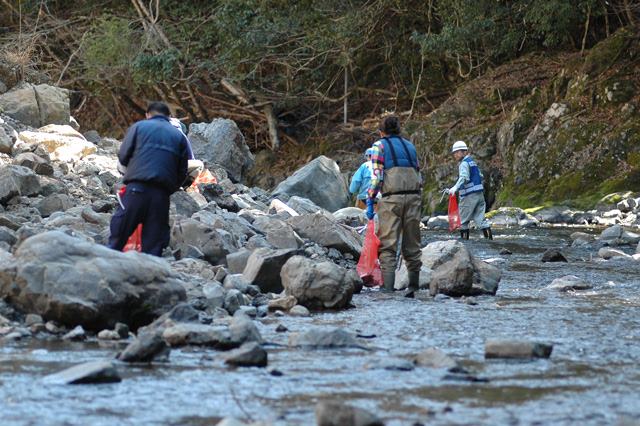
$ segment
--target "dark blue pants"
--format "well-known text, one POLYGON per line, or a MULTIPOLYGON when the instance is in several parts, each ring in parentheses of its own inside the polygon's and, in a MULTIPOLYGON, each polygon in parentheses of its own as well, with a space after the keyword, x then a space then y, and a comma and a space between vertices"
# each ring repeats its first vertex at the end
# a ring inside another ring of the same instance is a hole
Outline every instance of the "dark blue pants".
POLYGON ((161 257, 163 249, 170 243, 169 217, 170 194, 163 187, 137 182, 131 182, 126 187, 126 192, 121 198, 124 209, 120 205, 112 217, 110 227, 109 247, 116 250, 122 251, 128 239, 138 225, 142 223, 142 252, 161 257))

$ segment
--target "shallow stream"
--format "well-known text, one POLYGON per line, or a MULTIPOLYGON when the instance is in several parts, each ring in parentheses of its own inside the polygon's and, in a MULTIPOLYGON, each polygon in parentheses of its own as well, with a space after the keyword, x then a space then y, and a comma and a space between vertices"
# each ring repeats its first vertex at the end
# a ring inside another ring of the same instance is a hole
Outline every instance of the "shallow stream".
MULTIPOLYGON (((570 263, 540 263, 545 248, 569 246, 571 229, 552 229, 527 231, 497 231, 494 242, 483 241, 477 233, 468 244, 473 254, 483 259, 501 257, 503 277, 496 297, 476 297, 477 306, 443 297, 411 300, 367 290, 353 298, 354 309, 302 318, 270 316, 257 324, 268 343, 269 368, 228 369, 223 363, 221 353, 203 347, 172 350, 169 361, 148 366, 117 365, 123 381, 117 384, 68 386, 43 384, 41 377, 79 363, 113 357, 120 348, 96 343, 45 342, 33 339, 0 345, 0 425, 112 425, 119 424, 172 425, 214 425, 217 419, 228 416, 269 421, 276 425, 315 425, 313 410, 317 401, 327 399, 343 401, 375 412, 390 425, 452 425, 504 424, 515 425, 638 425, 640 421, 640 262, 595 261, 595 252, 566 250, 570 263), (326 350, 287 349, 288 333, 303 331, 310 327, 341 327, 371 337, 362 341, 370 349, 326 350), (484 342, 490 338, 519 338, 553 343, 551 359, 522 362, 484 359, 484 342), (488 382, 472 382, 444 378, 447 371, 418 367, 410 371, 384 369, 433 345, 447 352, 475 376, 488 382), (577 275, 593 285, 593 290, 567 293, 544 289, 554 278, 570 274, 577 275), (290 332, 275 333, 278 324, 284 324, 290 332), (514 254, 500 257, 501 248, 507 248, 514 254)), ((444 233, 427 232, 425 242, 447 237, 444 233)))

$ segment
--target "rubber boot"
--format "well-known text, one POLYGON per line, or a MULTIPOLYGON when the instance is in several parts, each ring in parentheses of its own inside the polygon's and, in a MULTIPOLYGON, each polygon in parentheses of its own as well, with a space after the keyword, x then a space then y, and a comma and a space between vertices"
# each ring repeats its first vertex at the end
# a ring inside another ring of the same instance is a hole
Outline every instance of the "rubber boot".
POLYGON ((461 239, 466 240, 470 239, 469 238, 469 230, 462 230, 460 231, 461 239))
POLYGON ((383 278, 383 286, 381 290, 383 292, 387 293, 391 293, 394 291, 395 279, 395 271, 393 270, 389 272, 383 272, 382 276, 383 278))
POLYGON ((415 272, 410 271, 408 274, 409 279, 409 283, 407 291, 404 293, 404 297, 410 298, 414 298, 415 297, 415 293, 419 290, 419 275, 420 275, 419 271, 415 272))
POLYGON ((486 239, 493 240, 493 237, 491 228, 484 228, 483 230, 484 238, 486 239))

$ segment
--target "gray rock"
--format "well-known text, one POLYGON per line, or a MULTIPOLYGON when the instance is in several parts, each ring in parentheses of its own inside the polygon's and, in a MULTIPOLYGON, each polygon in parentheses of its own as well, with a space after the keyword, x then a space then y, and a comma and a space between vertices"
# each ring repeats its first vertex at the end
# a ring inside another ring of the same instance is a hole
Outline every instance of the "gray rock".
POLYGON ((568 262, 568 261, 564 255, 560 250, 556 249, 547 249, 543 254, 541 260, 543 262, 568 262))
POLYGON ((268 308, 273 311, 276 310, 287 311, 293 308, 297 303, 297 299, 293 296, 289 295, 287 296, 281 297, 274 299, 268 300, 268 308))
POLYGON ((435 296, 436 294, 441 293, 450 296, 457 297, 470 294, 472 288, 474 272, 474 268, 471 257, 464 245, 458 241, 450 242, 449 241, 432 243, 423 249, 422 259, 425 266, 432 266, 432 271, 430 285, 430 294, 435 296))
POLYGON ((287 200, 286 205, 287 205, 300 215, 309 214, 314 214, 319 212, 330 213, 325 209, 324 209, 309 199, 295 195, 293 195, 287 200))
POLYGON ((54 194, 46 197, 37 203, 36 206, 42 217, 49 217, 55 212, 61 211, 65 211, 73 207, 73 201, 68 195, 64 194, 54 194))
POLYGON ((450 369, 458 367, 458 363, 441 350, 436 348, 429 348, 417 354, 414 358, 414 363, 419 366, 433 368, 439 368, 450 369))
POLYGON ((361 226, 366 224, 368 220, 366 217, 365 211, 359 208, 355 207, 347 207, 337 211, 332 214, 338 222, 346 224, 353 227, 357 226, 361 226))
POLYGON ((119 323, 116 323, 114 329, 119 336, 120 338, 124 339, 128 338, 130 329, 129 328, 127 324, 121 323, 117 322, 119 323))
POLYGON ((37 174, 47 176, 52 176, 54 172, 53 166, 49 162, 43 158, 31 152, 25 152, 17 155, 14 159, 13 163, 17 165, 22 166, 34 171, 37 174))
POLYGON ((549 358, 552 351, 553 345, 549 344, 526 341, 510 340, 488 340, 485 344, 485 358, 516 358, 520 359, 537 358, 549 358))
POLYGON ((0 126, 0 153, 8 154, 9 156, 12 152, 12 150, 15 140, 15 138, 11 136, 3 126, 0 126))
POLYGON ((448 216, 433 216, 435 217, 430 217, 427 221, 426 225, 428 229, 448 230, 449 226, 448 216))
POLYGON ((355 334, 346 331, 340 328, 337 328, 332 330, 312 329, 302 333, 293 333, 289 335, 289 345, 295 347, 324 348, 344 348, 348 347, 357 348, 362 348, 362 346, 357 340, 355 334))
POLYGON ((117 359, 124 362, 152 362, 155 358, 167 356, 170 350, 163 339, 160 333, 152 331, 148 332, 139 333, 136 339, 127 346, 122 352, 117 355, 117 359))
POLYGON ((249 342, 228 353, 225 357, 225 363, 229 365, 241 367, 266 367, 268 363, 268 354, 257 342, 249 342))
POLYGON ((63 336, 63 340, 77 341, 81 341, 86 340, 87 337, 85 331, 82 326, 79 325, 67 333, 63 336))
POLYGON ((299 251, 292 249, 288 249, 274 250, 266 248, 259 248, 254 251, 249 258, 243 274, 247 281, 254 285, 258 286, 263 293, 269 292, 280 293, 283 289, 280 271, 289 258, 295 255, 299 251))
POLYGON ((163 331, 162 336, 166 343, 173 347, 177 347, 189 345, 204 346, 212 347, 218 349, 229 349, 237 346, 231 341, 231 334, 228 327, 224 326, 215 326, 192 323, 180 323, 167 328, 163 331))
POLYGON ((171 195, 170 200, 172 210, 175 209, 175 213, 186 217, 190 217, 204 207, 205 204, 199 204, 188 192, 184 191, 176 191, 171 195))
POLYGON ((99 133, 95 130, 89 130, 82 134, 87 140, 97 145, 101 145, 102 139, 99 133))
POLYGON ((44 378, 44 381, 49 384, 87 384, 110 383, 116 383, 122 380, 112 362, 104 361, 94 361, 80 364, 54 374, 49 375, 44 378))
POLYGON ((584 290, 593 288, 583 280, 573 275, 568 275, 553 280, 551 284, 546 288, 557 290, 563 292, 575 290, 584 290))
POLYGON ((147 323, 168 310, 178 302, 186 298, 183 283, 176 278, 169 265, 163 259, 134 252, 123 253, 73 237, 59 231, 49 231, 31 237, 22 242, 16 251, 13 259, 0 263, 0 295, 23 311, 35 313, 69 326, 81 325, 92 330, 110 328, 118 321, 134 325, 147 323))
POLYGON ((355 271, 345 269, 330 262, 317 262, 301 256, 294 256, 287 261, 281 271, 282 284, 287 294, 295 297, 300 304, 310 309, 339 309, 347 307, 350 302, 358 281, 360 280, 355 271))
POLYGON ((293 227, 287 223, 274 217, 268 216, 263 216, 255 219, 255 221, 251 224, 262 233, 265 235, 267 242, 277 249, 295 249, 299 248, 301 243, 295 234, 293 227))
POLYGON ((98 333, 97 338, 100 340, 109 340, 109 341, 122 339, 121 338, 121 336, 114 330, 110 330, 104 329, 106 330, 102 330, 98 333))
POLYGON ((218 229, 212 228, 194 219, 186 219, 174 224, 171 234, 171 247, 178 252, 177 257, 182 258, 182 255, 191 252, 189 246, 196 248, 200 251, 206 260, 213 265, 224 264, 227 255, 238 250, 237 242, 233 235, 222 229, 218 229))
POLYGON ((332 160, 324 156, 320 156, 313 160, 297 171, 291 176, 279 184, 273 192, 274 195, 283 194, 294 196, 296 195, 310 200, 320 207, 332 212, 348 206, 349 202, 349 196, 346 183, 337 164, 332 160))
POLYGON ((233 274, 241 274, 244 270, 252 253, 252 251, 243 248, 236 252, 228 254, 226 258, 226 262, 228 266, 229 272, 233 274))
POLYGON ((217 118, 210 123, 194 123, 189 126, 189 138, 192 144, 195 157, 209 164, 216 164, 224 168, 231 179, 237 182, 241 181, 245 174, 254 166, 254 158, 241 132, 233 120, 217 118))
POLYGON ((354 407, 338 402, 319 402, 316 406, 315 410, 316 422, 317 426, 384 426, 384 422, 373 414, 360 408, 354 407))
POLYGON ((474 296, 481 295, 495 295, 498 289, 498 286, 501 279, 502 273, 500 269, 488 263, 472 257, 472 262, 474 270, 472 286, 468 295, 474 296))
POLYGON ((38 127, 53 123, 58 124, 68 124, 70 119, 69 94, 68 90, 43 84, 35 86, 30 84, 22 84, 5 93, 0 96, 0 109, 5 114, 28 126, 34 127, 38 127))
POLYGON ((310 316, 310 312, 305 306, 299 305, 295 305, 288 311, 289 315, 293 316, 304 317, 308 317, 310 316))
POLYGON ((43 324, 44 322, 43 318, 39 315, 35 314, 27 314, 25 318, 25 325, 29 327, 30 326, 37 324, 43 324))
POLYGON ((621 225, 614 225, 604 230, 599 237, 599 239, 603 241, 614 240, 618 239, 621 237, 624 230, 621 225))
POLYGON ((620 250, 615 249, 607 247, 604 247, 598 250, 598 256, 602 258, 607 260, 611 259, 615 257, 616 258, 630 259, 633 258, 629 255, 620 250))
POLYGON ((13 246, 16 243, 17 239, 16 233, 11 229, 5 226, 0 226, 0 242, 4 242, 8 244, 9 246, 13 246))
POLYGON ((330 248, 334 248, 344 253, 349 253, 355 256, 359 256, 362 249, 363 237, 352 228, 340 224, 330 219, 325 215, 320 213, 309 215, 303 215, 290 218, 287 221, 301 237, 307 238, 324 247, 330 248))
POLYGON ((245 304, 243 294, 239 290, 235 289, 230 289, 232 290, 228 290, 225 296, 224 307, 229 313, 229 314, 233 315, 241 306, 245 304))
POLYGON ((544 208, 538 211, 533 214, 534 217, 541 222, 552 223, 572 223, 572 216, 571 211, 568 207, 564 206, 553 206, 555 207, 544 208))
POLYGON ((219 307, 223 307, 226 295, 225 291, 220 284, 213 282, 214 283, 209 283, 204 286, 202 291, 207 301, 208 306, 211 308, 219 307))
POLYGON ((262 337, 256 325, 250 318, 243 314, 235 314, 229 325, 229 330, 231 334, 231 339, 237 347, 247 342, 263 343, 262 337))
POLYGON ((10 165, 0 166, 0 202, 4 205, 15 196, 28 196, 37 195, 41 190, 40 182, 35 174, 30 170, 22 166, 10 165))

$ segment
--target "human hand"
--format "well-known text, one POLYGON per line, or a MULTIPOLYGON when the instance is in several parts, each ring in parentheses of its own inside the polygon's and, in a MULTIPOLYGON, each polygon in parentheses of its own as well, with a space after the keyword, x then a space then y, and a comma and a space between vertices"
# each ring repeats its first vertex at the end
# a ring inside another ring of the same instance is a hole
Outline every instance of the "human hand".
POLYGON ((455 187, 453 187, 448 190, 449 195, 455 195, 455 194, 457 190, 455 187))

